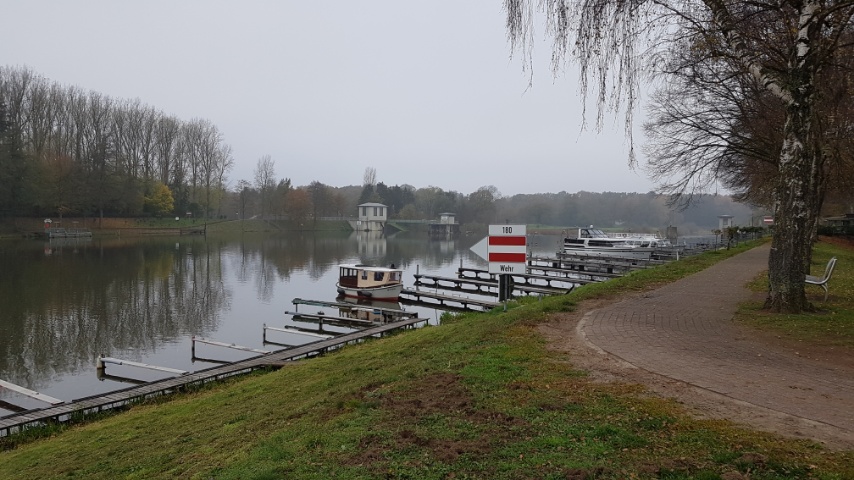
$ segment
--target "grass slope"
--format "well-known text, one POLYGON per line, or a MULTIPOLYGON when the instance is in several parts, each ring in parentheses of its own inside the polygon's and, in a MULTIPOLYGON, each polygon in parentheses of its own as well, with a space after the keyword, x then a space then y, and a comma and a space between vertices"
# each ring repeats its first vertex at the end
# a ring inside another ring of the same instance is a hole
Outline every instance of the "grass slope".
POLYGON ((160 402, 140 406, 101 420, 56 431, 49 438, 21 439, 16 448, 0 453, 0 478, 150 479, 155 478, 243 479, 320 478, 526 478, 549 479, 624 478, 713 479, 854 478, 854 459, 849 452, 828 452, 809 442, 787 440, 734 427, 726 422, 691 419, 675 402, 648 397, 638 386, 594 383, 557 354, 548 351, 534 328, 552 312, 569 310, 581 298, 616 295, 628 289, 642 289, 687 275, 740 250, 706 254, 602 284, 587 286, 568 296, 526 301, 510 311, 463 315, 446 319, 440 327, 427 327, 344 349, 324 357, 298 363, 275 372, 251 376, 160 402))

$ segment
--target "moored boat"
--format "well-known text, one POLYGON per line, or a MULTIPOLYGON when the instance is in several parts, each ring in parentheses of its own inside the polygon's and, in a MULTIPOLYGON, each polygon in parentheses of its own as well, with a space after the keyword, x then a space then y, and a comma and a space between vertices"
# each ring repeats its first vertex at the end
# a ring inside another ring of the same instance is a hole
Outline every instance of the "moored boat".
POLYGON ((563 247, 563 253, 583 257, 612 257, 636 260, 649 259, 653 250, 651 247, 643 247, 638 243, 625 238, 611 238, 601 230, 592 228, 579 228, 577 236, 564 238, 563 247))
POLYGON ((670 247, 671 245, 668 239, 664 238, 657 234, 653 233, 613 233, 609 236, 613 238, 624 239, 628 244, 635 245, 642 247, 650 247, 655 248, 662 247, 670 247))
POLYGON ((383 267, 355 264, 339 265, 339 278, 336 286, 338 294, 345 297, 387 301, 397 301, 403 288, 402 279, 404 270, 392 267, 383 267))

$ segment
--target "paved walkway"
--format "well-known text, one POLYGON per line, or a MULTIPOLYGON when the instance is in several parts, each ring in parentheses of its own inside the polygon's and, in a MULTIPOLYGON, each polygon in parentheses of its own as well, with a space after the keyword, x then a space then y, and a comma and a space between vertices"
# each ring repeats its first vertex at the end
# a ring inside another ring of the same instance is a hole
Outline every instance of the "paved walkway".
POLYGON ((765 245, 735 256, 698 273, 639 297, 631 298, 588 313, 584 316, 577 330, 589 344, 639 368, 733 399, 804 420, 813 425, 836 430, 837 438, 854 443, 854 371, 801 357, 792 352, 784 352, 748 335, 732 319, 738 304, 750 298, 751 293, 743 286, 767 267, 769 246, 765 245))

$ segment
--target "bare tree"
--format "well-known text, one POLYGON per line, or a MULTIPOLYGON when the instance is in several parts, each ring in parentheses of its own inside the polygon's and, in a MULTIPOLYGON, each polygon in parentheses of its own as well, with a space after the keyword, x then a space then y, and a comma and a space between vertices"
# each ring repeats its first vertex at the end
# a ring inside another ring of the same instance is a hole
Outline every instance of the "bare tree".
MULTIPOLYGON (((643 75, 657 74, 666 81, 671 72, 657 68, 666 56, 704 41, 715 46, 709 50, 736 64, 782 106, 785 113, 773 192, 776 225, 769 262, 769 292, 767 306, 776 311, 796 312, 809 308, 804 289, 804 275, 824 194, 824 139, 817 121, 817 86, 822 70, 832 63, 841 50, 850 48, 854 0, 757 1, 737 0, 726 2, 715 0, 652 0, 632 2, 613 0, 546 0, 541 4, 546 14, 547 30, 554 40, 553 66, 558 70, 568 56, 578 60, 581 71, 581 89, 587 94, 591 79, 599 106, 598 126, 604 110, 626 108, 626 128, 631 129, 632 114, 643 75)), ((530 65, 534 13, 531 0, 505 0, 508 35, 512 48, 521 50, 530 65)))
POLYGON ((366 167, 363 177, 363 186, 369 186, 373 187, 376 186, 377 181, 376 179, 377 173, 375 168, 371 167, 366 167))
POLYGON ((270 211, 270 203, 272 195, 276 185, 275 176, 275 162, 270 155, 264 155, 258 160, 256 168, 254 172, 255 186, 260 193, 261 209, 261 216, 270 211))
POLYGON ((176 118, 164 116, 159 116, 156 127, 156 177, 162 184, 169 184, 172 179, 173 166, 177 152, 177 146, 180 129, 180 124, 176 118))
POLYGON ((137 214, 141 212, 143 193, 158 182, 169 185, 175 197, 176 209, 198 209, 201 202, 209 213, 214 209, 224 190, 225 176, 233 162, 230 151, 216 127, 206 120, 195 119, 188 123, 183 123, 135 100, 114 100, 93 92, 88 94, 78 87, 66 87, 50 82, 27 69, 0 67, 0 101, 4 102, 5 117, 10 126, 6 130, 13 133, 20 171, 8 171, 10 200, 19 203, 26 189, 34 213, 55 204, 57 189, 40 188, 61 177, 74 178, 75 202, 61 201, 64 210, 79 213, 91 211, 137 214), (62 165, 63 176, 51 171, 55 165, 62 165))

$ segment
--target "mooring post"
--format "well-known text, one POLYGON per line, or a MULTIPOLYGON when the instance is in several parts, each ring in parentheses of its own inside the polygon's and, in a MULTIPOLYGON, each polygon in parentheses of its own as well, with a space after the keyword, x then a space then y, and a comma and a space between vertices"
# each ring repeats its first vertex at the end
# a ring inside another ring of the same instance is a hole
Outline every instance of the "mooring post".
POLYGON ((103 361, 103 354, 100 354, 97 359, 96 364, 96 366, 97 370, 103 372, 105 369, 105 364, 103 361))
POLYGON ((194 358, 196 357, 195 346, 195 336, 194 334, 191 338, 191 357, 194 358))

